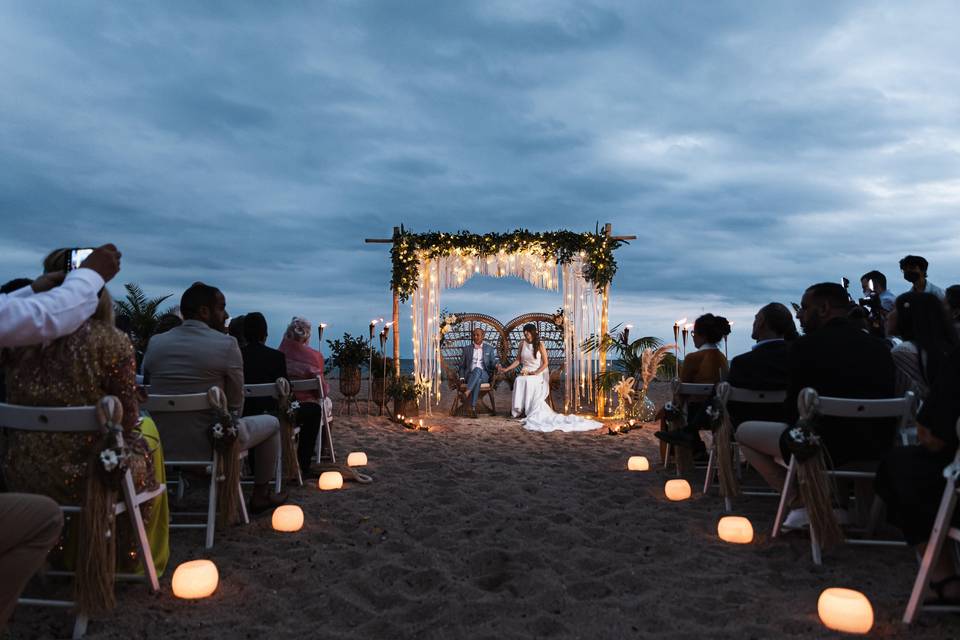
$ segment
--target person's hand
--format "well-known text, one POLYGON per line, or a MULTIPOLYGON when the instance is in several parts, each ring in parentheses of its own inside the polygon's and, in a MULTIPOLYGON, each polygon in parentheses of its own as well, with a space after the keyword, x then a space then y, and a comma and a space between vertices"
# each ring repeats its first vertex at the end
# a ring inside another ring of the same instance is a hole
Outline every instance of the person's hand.
POLYGON ((66 274, 62 271, 57 271, 44 274, 40 276, 32 282, 31 287, 35 294, 51 290, 63 283, 66 274))
POLYGON ((88 268, 99 274, 105 282, 109 282, 120 270, 120 262, 122 254, 114 244, 106 244, 95 249, 83 262, 79 268, 88 268))

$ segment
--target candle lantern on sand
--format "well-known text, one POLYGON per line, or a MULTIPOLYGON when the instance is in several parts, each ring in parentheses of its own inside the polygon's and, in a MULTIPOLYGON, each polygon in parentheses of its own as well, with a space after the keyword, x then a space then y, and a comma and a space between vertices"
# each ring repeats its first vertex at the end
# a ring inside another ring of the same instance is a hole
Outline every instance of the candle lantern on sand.
POLYGON ((718 535, 723 541, 736 544, 748 544, 753 541, 754 535, 752 524, 747 518, 740 516, 723 516, 718 523, 718 535))
POLYGON ((688 481, 684 479, 671 479, 665 483, 664 491, 667 498, 672 501, 682 501, 690 498, 692 494, 692 490, 688 481))
POLYGON ((274 510, 272 517, 272 526, 275 531, 284 532, 294 532, 298 531, 302 528, 304 521, 304 515, 302 510, 299 506, 293 505, 281 505, 274 510))
POLYGON ((644 456, 631 456, 628 460, 628 470, 633 471, 648 471, 650 467, 648 459, 644 456))
POLYGON ((326 471, 321 474, 318 481, 318 485, 319 489, 326 491, 341 489, 343 485, 343 478, 340 472, 336 471, 326 471))
POLYGON ((194 560, 180 564, 174 572, 172 580, 172 591, 176 597, 186 599, 195 599, 206 598, 213 594, 219 584, 219 574, 216 566, 211 560, 194 560))
POLYGON ((866 634, 872 629, 874 620, 874 613, 870 602, 864 594, 854 590, 843 588, 828 588, 821 593, 818 602, 818 615, 825 626, 832 630, 852 634, 866 634))
POLYGON ((353 467, 363 467, 367 466, 368 462, 367 456, 365 452, 352 452, 348 454, 347 462, 348 466, 353 467))

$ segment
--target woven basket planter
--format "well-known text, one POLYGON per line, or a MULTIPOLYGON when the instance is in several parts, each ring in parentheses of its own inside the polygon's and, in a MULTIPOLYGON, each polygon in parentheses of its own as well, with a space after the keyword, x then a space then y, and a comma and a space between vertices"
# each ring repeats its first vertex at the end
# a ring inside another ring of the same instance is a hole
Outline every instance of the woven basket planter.
POLYGON ((340 367, 339 388, 340 392, 344 397, 349 398, 355 396, 359 393, 361 385, 361 371, 359 367, 340 367))

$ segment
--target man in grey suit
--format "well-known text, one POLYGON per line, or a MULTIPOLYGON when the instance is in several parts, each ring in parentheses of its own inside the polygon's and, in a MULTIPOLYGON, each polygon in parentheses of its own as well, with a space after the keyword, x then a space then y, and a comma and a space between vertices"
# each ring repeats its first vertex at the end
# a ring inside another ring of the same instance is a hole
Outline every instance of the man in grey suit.
MULTIPOLYGON (((220 386, 226 396, 229 410, 238 423, 240 449, 254 452, 255 482, 250 507, 252 512, 259 513, 284 502, 287 494, 270 494, 270 488, 281 447, 279 420, 270 414, 242 417, 244 375, 242 355, 235 338, 225 333, 226 310, 224 295, 214 287, 197 282, 184 292, 180 306, 184 321, 182 325, 151 338, 143 362, 144 377, 154 394, 179 394, 204 393, 214 386, 220 386)), ((208 431, 213 419, 211 412, 165 414, 157 412, 154 416, 161 436, 165 454, 169 459, 202 459, 212 454, 208 431)))
POLYGON ((476 406, 479 396, 481 384, 490 382, 497 366, 496 352, 492 346, 483 342, 484 334, 483 329, 478 327, 473 330, 472 335, 473 340, 472 344, 465 346, 462 351, 459 373, 460 380, 467 385, 467 394, 470 399, 470 409, 471 417, 476 417, 476 406))

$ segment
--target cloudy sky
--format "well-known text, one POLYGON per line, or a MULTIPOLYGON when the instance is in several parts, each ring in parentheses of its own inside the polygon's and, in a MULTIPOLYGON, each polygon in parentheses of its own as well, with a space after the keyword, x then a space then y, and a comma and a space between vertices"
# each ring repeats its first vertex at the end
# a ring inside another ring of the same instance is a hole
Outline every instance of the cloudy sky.
MULTIPOLYGON (((608 2, 528 0, 332 2, 177 2, 67 3, 26 0, 0 3, 0 271, 4 279, 34 274, 49 248, 116 242, 125 254, 120 282, 138 282, 151 294, 179 293, 198 278, 223 288, 232 314, 261 309, 268 317, 275 344, 290 316, 300 314, 332 324, 330 331, 362 332, 369 317, 389 314, 389 259, 385 245, 364 245, 364 237, 386 236, 399 222, 414 230, 591 229, 605 222, 639 239, 620 250, 610 319, 665 338, 674 319, 713 310, 736 321, 731 348, 747 348, 753 311, 768 300, 797 301, 805 285, 880 268, 902 292, 897 259, 916 252, 931 260, 930 280, 942 286, 960 281, 960 37, 960 10, 954 2, 608 2)), ((524 283, 478 279, 444 298, 450 310, 479 311, 507 319, 528 311, 553 311, 559 294, 534 290, 524 283)))

